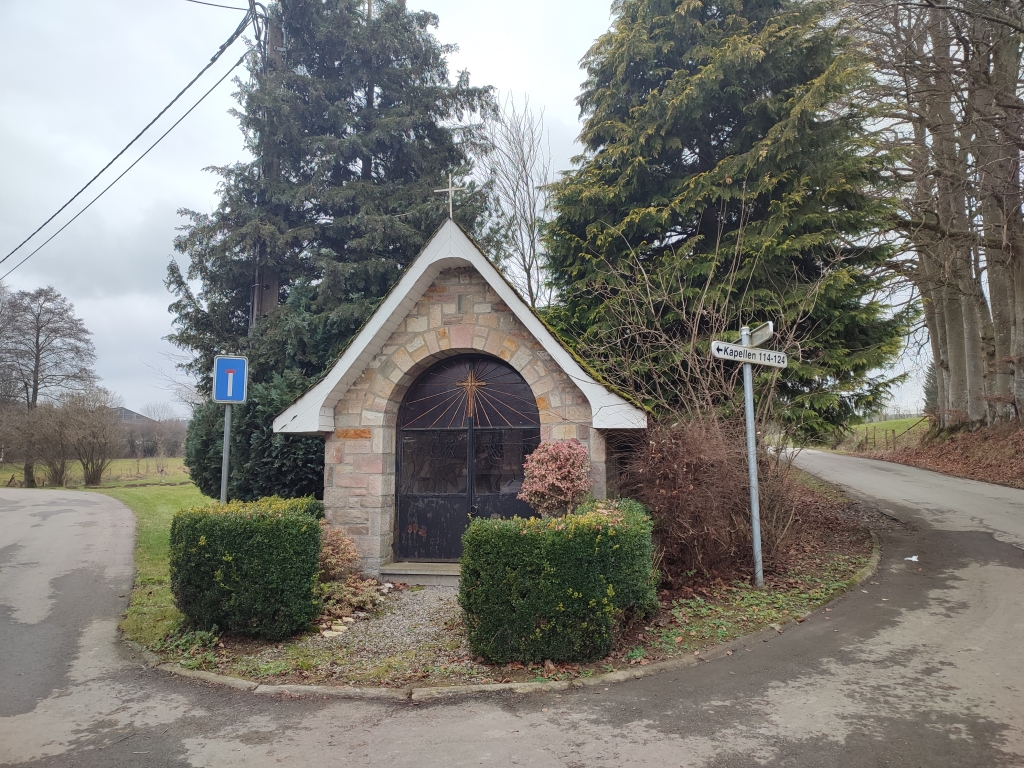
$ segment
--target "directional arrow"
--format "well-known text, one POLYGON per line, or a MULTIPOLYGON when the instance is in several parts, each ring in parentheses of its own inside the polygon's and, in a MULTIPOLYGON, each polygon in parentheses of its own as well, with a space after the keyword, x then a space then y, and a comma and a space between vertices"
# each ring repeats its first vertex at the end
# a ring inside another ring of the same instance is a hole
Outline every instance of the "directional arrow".
POLYGON ((715 358, 745 363, 764 365, 785 369, 788 365, 788 359, 785 353, 769 350, 732 344, 720 341, 713 341, 711 351, 715 358))

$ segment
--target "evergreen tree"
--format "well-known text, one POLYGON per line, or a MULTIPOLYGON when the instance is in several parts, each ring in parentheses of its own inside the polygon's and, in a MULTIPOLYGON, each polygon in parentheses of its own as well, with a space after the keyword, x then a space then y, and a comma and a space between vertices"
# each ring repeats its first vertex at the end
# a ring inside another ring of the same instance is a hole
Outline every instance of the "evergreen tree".
MULTIPOLYGON (((270 24, 283 29, 287 50, 249 59, 249 80, 239 84, 237 116, 253 161, 214 169, 222 178, 217 209, 211 214, 182 210, 188 221, 174 247, 189 258, 187 273, 170 264, 167 283, 174 296, 175 331, 169 339, 193 356, 187 366, 208 393, 214 355, 226 352, 248 354, 253 386, 251 402, 237 411, 232 447, 234 455, 273 455, 279 471, 268 479, 247 476, 257 466, 243 461, 232 474, 232 486, 241 499, 273 492, 291 495, 322 487, 322 463, 307 460, 323 446, 315 439, 272 436, 270 404, 284 406, 330 365, 447 215, 447 200, 433 193, 451 174, 465 178, 478 138, 466 120, 488 102, 488 89, 470 87, 466 72, 451 82, 445 57, 452 49, 439 43, 429 30, 439 21, 431 12, 410 12, 402 0, 283 0, 268 9, 270 24)), ((219 441, 209 409, 199 409, 190 429, 187 463, 197 477, 220 472, 213 463, 219 441)), ((484 192, 471 184, 456 210, 460 225, 479 233, 487 206, 484 192)))
MULTIPOLYGON (((884 227, 889 210, 880 191, 886 168, 873 154, 863 115, 847 98, 864 74, 858 62, 847 55, 844 34, 826 19, 826 4, 772 0, 621 0, 611 30, 597 41, 583 61, 588 75, 579 103, 585 118, 578 167, 558 184, 555 197, 556 218, 549 230, 550 264, 562 302, 551 318, 613 380, 656 381, 684 356, 706 357, 707 334, 724 330, 690 309, 712 307, 736 337, 740 325, 769 320, 790 331, 797 356, 779 382, 777 414, 812 436, 840 428, 855 411, 878 403, 892 382, 874 374, 897 356, 912 310, 892 313, 880 298, 887 286, 879 268, 890 254, 885 245, 867 238, 884 227), (639 306, 635 294, 639 284, 655 287, 647 295, 668 298, 649 303, 638 327, 622 328, 620 305, 639 306), (621 353, 648 338, 653 327, 666 342, 646 356, 621 353)), ((640 394, 658 411, 676 411, 690 405, 640 394)))

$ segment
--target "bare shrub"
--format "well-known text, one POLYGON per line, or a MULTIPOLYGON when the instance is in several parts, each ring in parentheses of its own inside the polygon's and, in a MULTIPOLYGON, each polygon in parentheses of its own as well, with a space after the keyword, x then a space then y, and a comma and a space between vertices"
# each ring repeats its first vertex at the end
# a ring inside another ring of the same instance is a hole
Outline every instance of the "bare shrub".
POLYGON ((70 465, 73 460, 73 451, 71 430, 64 410, 51 403, 42 403, 27 413, 27 420, 36 437, 35 444, 37 458, 46 469, 46 484, 52 487, 64 487, 70 479, 70 465))
POLYGON ((795 540, 809 533, 806 529, 801 529, 797 512, 797 482, 792 473, 792 461, 779 453, 761 452, 758 457, 759 473, 759 499, 763 560, 764 568, 770 572, 780 570, 783 566, 783 551, 795 540))
MULTIPOLYGON (((743 421, 707 416, 658 424, 648 429, 645 440, 627 464, 622 491, 643 502, 652 514, 663 579, 676 587, 690 578, 734 575, 752 570, 752 537, 743 421)), ((763 552, 768 570, 785 539, 793 533, 794 506, 789 482, 788 463, 767 454, 759 460, 763 552)))
POLYGON ((353 541, 338 530, 330 527, 325 521, 321 521, 320 582, 337 582, 344 581, 350 576, 358 572, 360 562, 360 557, 353 541))
POLYGON ((124 434, 117 409, 121 404, 119 399, 103 388, 95 387, 67 398, 62 407, 63 416, 67 419, 71 444, 74 454, 82 466, 84 486, 100 486, 104 474, 114 459, 123 452, 124 434))

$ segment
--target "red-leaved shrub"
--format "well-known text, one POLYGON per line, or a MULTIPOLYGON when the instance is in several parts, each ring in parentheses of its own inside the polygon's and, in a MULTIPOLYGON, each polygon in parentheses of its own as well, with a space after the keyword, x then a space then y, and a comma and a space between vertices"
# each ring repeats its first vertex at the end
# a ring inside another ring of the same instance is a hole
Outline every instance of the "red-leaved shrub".
POLYGON ((592 486, 590 459, 586 448, 576 439, 542 443, 528 456, 524 465, 524 479, 518 498, 527 502, 543 516, 557 516, 569 512, 587 497, 592 486))

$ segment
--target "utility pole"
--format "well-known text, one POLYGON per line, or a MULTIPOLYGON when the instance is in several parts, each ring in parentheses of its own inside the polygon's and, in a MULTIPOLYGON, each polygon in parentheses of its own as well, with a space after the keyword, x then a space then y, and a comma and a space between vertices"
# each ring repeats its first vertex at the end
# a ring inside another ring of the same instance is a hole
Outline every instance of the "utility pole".
MULTIPOLYGON (((266 246, 261 237, 256 239, 253 282, 251 288, 249 322, 250 332, 259 318, 267 315, 277 306, 279 298, 280 280, 275 270, 267 262, 266 246)), ((266 75, 271 68, 280 68, 284 63, 284 55, 286 45, 283 21, 272 19, 264 13, 257 15, 255 0, 250 1, 261 59, 262 74, 266 75)), ((274 162, 261 157, 261 175, 264 182, 277 179, 281 173, 274 162)), ((261 153, 266 150, 261 138, 261 153)))
MULTIPOLYGON (((371 75, 366 88, 366 99, 367 129, 368 133, 372 120, 372 113, 374 108, 375 94, 375 86, 371 75)), ((365 181, 372 181, 372 152, 368 150, 366 154, 361 161, 361 178, 365 181)), ((367 25, 369 25, 373 17, 373 0, 366 0, 366 9, 367 25)))

